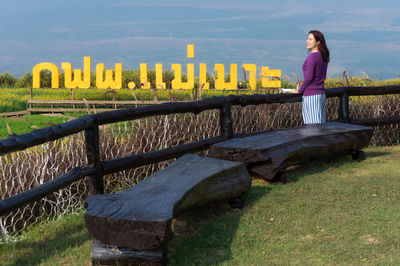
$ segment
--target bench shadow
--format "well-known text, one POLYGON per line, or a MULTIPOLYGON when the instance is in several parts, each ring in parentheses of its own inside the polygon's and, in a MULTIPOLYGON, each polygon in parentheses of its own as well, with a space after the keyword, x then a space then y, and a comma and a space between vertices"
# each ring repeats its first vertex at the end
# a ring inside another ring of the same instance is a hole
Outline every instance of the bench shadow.
MULTIPOLYGON (((288 178, 288 182, 295 182, 299 181, 303 177, 308 175, 322 172, 328 169, 339 165, 345 163, 360 163, 356 160, 352 159, 351 155, 340 155, 342 156, 320 159, 315 161, 307 164, 301 164, 288 167, 284 171, 287 176, 291 176, 288 178), (302 175, 298 175, 297 172, 302 172, 302 175)), ((366 159, 380 157, 385 156, 391 154, 388 152, 371 151, 365 153, 366 159)))
MULTIPOLYGON (((173 265, 214 265, 226 262, 232 259, 232 254, 231 246, 239 227, 241 223, 242 216, 267 193, 274 189, 275 185, 279 186, 281 182, 271 186, 252 186, 250 192, 244 199, 244 208, 240 210, 230 209, 229 205, 220 205, 216 204, 212 205, 208 205, 194 211, 189 212, 175 220, 174 227, 175 231, 173 240, 169 243, 168 254, 169 262, 173 265)), ((349 163, 359 163, 355 160, 353 160, 351 154, 334 157, 321 159, 308 164, 298 165, 290 167, 285 171, 290 177, 288 182, 295 182, 300 181, 302 177, 313 174, 322 172, 336 166, 349 163)), ((372 151, 365 153, 367 159, 388 155, 391 153, 385 152, 372 151)))
POLYGON ((242 217, 259 199, 270 191, 273 187, 252 185, 248 195, 243 198, 244 207, 240 209, 234 209, 226 202, 209 204, 200 208, 186 213, 176 219, 173 224, 174 232, 174 237, 168 246, 168 258, 170 265, 212 265, 221 263, 232 258, 231 244, 235 236, 242 217))
POLYGON ((42 263, 66 250, 83 245, 87 241, 91 239, 91 236, 83 230, 85 228, 84 223, 80 224, 72 224, 63 226, 58 228, 56 233, 39 241, 30 241, 22 240, 14 245, 17 250, 24 250, 23 255, 19 257, 15 257, 8 265, 34 265, 42 263))
POLYGON ((384 156, 392 154, 390 152, 386 152, 374 151, 368 151, 370 152, 366 152, 366 158, 372 158, 384 156))

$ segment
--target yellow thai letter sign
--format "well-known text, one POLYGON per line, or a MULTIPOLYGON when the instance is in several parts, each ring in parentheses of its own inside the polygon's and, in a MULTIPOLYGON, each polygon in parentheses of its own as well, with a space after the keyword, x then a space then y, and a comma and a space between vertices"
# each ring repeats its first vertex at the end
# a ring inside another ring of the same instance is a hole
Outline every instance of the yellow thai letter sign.
MULTIPOLYGON (((91 57, 85 56, 83 59, 83 74, 81 69, 73 69, 71 63, 66 62, 62 62, 61 67, 64 71, 64 88, 89 88, 91 84, 91 57)), ((122 88, 122 63, 116 63, 114 70, 105 68, 103 62, 96 65, 96 87, 104 89, 118 89, 122 88)), ((214 64, 214 71, 215 75, 213 75, 216 90, 236 90, 238 81, 237 74, 237 64, 230 64, 229 82, 225 77, 225 64, 214 64)), ((195 86, 195 78, 194 73, 195 69, 195 65, 191 63, 186 64, 186 81, 182 81, 182 64, 171 64, 171 69, 174 73, 174 77, 171 82, 172 89, 193 89, 195 86)), ((51 72, 51 88, 60 88, 59 79, 59 68, 54 64, 45 62, 37 65, 33 68, 33 88, 40 88, 40 71, 47 70, 51 72)), ((260 78, 262 88, 281 87, 281 70, 271 70, 266 66, 262 66, 260 78)), ((242 68, 245 78, 249 83, 248 87, 253 90, 257 87, 257 66, 254 64, 243 64, 242 68)), ((128 86, 131 90, 137 86, 143 89, 151 89, 152 87, 148 79, 148 68, 146 63, 140 63, 140 84, 136 84, 132 81, 128 82, 128 86)), ((204 63, 199 63, 199 76, 198 80, 200 88, 208 90, 210 85, 207 79, 207 65, 204 63)), ((163 68, 161 63, 155 64, 155 88, 166 89, 166 83, 163 79, 163 68)), ((187 47, 187 58, 194 58, 194 45, 190 43, 187 47)))

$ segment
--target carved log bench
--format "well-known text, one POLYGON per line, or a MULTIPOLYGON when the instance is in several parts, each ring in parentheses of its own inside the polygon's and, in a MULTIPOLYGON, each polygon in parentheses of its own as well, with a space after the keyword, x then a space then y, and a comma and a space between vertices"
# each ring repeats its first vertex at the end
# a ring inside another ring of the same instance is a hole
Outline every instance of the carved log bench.
POLYGON ((337 122, 329 122, 325 124, 315 125, 309 125, 297 128, 285 129, 247 137, 231 139, 211 146, 209 152, 210 157, 243 162, 245 163, 250 173, 258 175, 267 180, 278 180, 286 182, 286 176, 280 171, 289 166, 308 162, 320 158, 342 155, 348 153, 352 153, 354 159, 362 159, 363 153, 360 149, 367 146, 372 136, 373 130, 371 127, 367 127, 337 122))
POLYGON ((133 187, 115 194, 89 196, 85 202, 87 210, 85 217, 87 229, 95 239, 92 246, 92 264, 128 264, 132 265, 142 263, 146 265, 153 264, 166 264, 166 247, 172 237, 171 220, 186 211, 214 201, 230 200, 247 194, 251 185, 251 179, 243 163, 227 161, 187 154, 178 159, 162 170, 152 175, 133 187))

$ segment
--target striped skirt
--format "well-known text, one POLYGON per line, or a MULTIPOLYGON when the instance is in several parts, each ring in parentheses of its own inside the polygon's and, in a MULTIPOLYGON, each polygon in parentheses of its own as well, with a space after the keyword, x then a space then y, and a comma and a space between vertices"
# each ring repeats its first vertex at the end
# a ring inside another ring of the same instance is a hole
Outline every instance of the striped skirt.
POLYGON ((325 109, 326 95, 324 94, 318 94, 320 95, 304 96, 302 98, 302 112, 303 120, 304 124, 317 124, 326 123, 326 113, 325 109))

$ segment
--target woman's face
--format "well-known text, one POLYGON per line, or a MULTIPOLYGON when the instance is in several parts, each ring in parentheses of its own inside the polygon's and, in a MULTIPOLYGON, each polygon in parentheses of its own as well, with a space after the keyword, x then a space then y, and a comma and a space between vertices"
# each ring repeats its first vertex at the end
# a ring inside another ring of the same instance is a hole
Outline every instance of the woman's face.
POLYGON ((321 42, 317 42, 315 39, 314 35, 311 32, 309 35, 308 33, 306 44, 307 42, 307 49, 312 50, 318 50, 318 44, 321 42))

